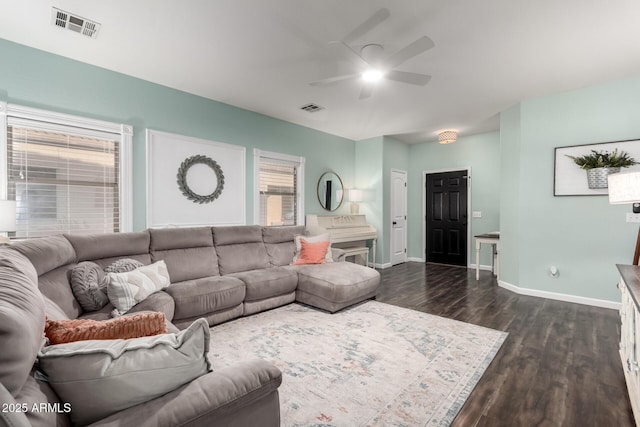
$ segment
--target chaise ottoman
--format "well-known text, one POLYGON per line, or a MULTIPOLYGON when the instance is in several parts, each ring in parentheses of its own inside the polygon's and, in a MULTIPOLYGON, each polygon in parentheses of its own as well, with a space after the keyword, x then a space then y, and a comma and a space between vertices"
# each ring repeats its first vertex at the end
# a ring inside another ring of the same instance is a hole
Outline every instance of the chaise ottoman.
POLYGON ((294 267, 298 274, 298 286, 296 290, 296 301, 326 310, 333 313, 343 308, 365 300, 374 297, 380 282, 380 275, 376 270, 349 262, 336 262, 327 264, 313 265, 299 265, 294 267))

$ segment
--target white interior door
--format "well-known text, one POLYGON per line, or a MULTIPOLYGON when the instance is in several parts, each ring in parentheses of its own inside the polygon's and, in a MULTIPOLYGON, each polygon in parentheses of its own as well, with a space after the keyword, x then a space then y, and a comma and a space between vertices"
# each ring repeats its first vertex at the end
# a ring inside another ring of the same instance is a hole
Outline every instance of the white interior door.
POLYGON ((407 258, 406 246, 407 236, 406 224, 407 220, 406 214, 407 212, 407 174, 405 171, 391 170, 391 190, 390 194, 391 206, 391 231, 390 236, 391 258, 391 264, 393 265, 406 262, 407 258))

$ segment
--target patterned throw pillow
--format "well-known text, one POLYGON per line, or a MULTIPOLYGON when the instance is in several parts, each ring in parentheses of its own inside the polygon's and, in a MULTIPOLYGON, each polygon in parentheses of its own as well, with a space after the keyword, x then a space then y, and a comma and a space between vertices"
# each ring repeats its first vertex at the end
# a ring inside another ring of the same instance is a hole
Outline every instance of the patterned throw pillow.
POLYGON ((167 287, 170 283, 170 279, 166 264, 162 260, 150 265, 144 266, 132 271, 120 273, 108 273, 109 283, 107 287, 107 294, 110 301, 120 314, 124 314, 137 304, 145 299, 150 295, 167 287))
POLYGON ((301 250, 301 246, 300 239, 305 239, 309 243, 325 242, 329 242, 329 244, 325 256, 325 263, 334 262, 332 256, 330 240, 330 235, 327 233, 314 236, 309 236, 295 235, 294 239, 296 247, 296 252, 291 265, 295 265, 300 255, 301 250))
POLYGON ((116 261, 104 269, 105 273, 122 273, 132 271, 144 266, 144 264, 136 260, 128 258, 124 258, 116 261))
POLYGON ((300 254, 297 260, 294 265, 315 264, 322 264, 326 263, 325 258, 330 242, 328 241, 322 241, 314 243, 308 242, 306 239, 300 238, 301 248, 300 254))
POLYGON ((70 277, 70 282, 73 294, 84 311, 93 311, 98 310, 105 306, 109 301, 107 296, 103 289, 105 290, 109 280, 99 265, 92 262, 85 261, 80 263, 72 269, 70 277))
POLYGON ((165 313, 159 312, 142 312, 131 315, 102 321, 87 319, 61 320, 47 320, 45 326, 45 334, 51 344, 60 344, 78 341, 87 340, 130 339, 167 333, 165 313))

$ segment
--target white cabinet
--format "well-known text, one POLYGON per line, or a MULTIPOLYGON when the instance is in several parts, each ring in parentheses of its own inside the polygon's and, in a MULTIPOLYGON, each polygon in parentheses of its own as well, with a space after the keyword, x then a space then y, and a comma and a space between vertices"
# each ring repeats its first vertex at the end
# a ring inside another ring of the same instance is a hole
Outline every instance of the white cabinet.
POLYGON ((639 364, 640 356, 640 311, 638 302, 640 295, 640 268, 636 266, 618 265, 617 267, 621 274, 621 280, 618 286, 621 293, 621 306, 620 310, 621 324, 620 354, 627 387, 632 408, 637 426, 640 419, 640 368, 639 364))

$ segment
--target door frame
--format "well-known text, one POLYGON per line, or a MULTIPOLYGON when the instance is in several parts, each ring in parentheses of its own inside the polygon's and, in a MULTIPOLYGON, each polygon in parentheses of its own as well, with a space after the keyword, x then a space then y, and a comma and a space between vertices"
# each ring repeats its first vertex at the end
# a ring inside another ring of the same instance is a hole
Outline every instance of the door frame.
POLYGON ((389 259, 392 266, 393 250, 392 238, 393 234, 393 221, 391 203, 393 200, 392 194, 393 188, 393 172, 404 174, 405 180, 405 185, 403 201, 404 205, 405 220, 404 231, 404 241, 405 249, 403 262, 407 262, 408 258, 408 240, 407 242, 408 234, 407 230, 408 226, 408 172, 403 170, 391 168, 390 170, 389 181, 390 185, 389 198, 390 201, 389 206, 389 237, 390 241, 389 243, 390 257, 389 259))
POLYGON ((426 203, 426 176, 430 174, 450 172, 461 171, 466 171, 468 177, 467 182, 467 264, 466 268, 470 268, 472 244, 471 220, 472 206, 471 207, 472 181, 471 166, 461 166, 459 167, 454 167, 435 169, 431 169, 423 170, 422 175, 423 182, 422 191, 422 208, 423 212, 421 224, 422 236, 422 256, 423 262, 427 262, 426 245, 426 220, 427 216, 426 203))

